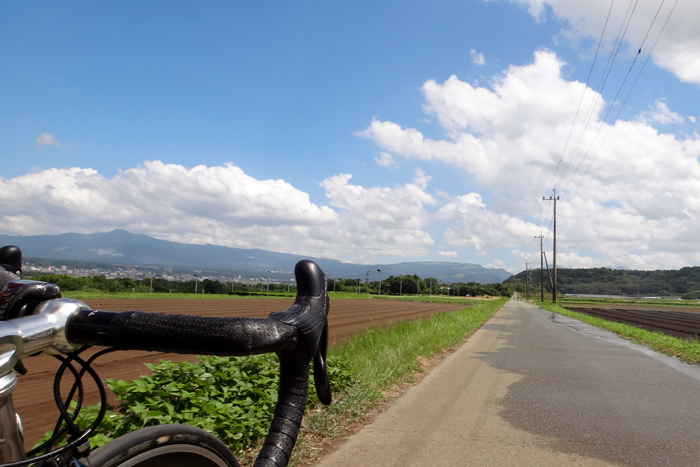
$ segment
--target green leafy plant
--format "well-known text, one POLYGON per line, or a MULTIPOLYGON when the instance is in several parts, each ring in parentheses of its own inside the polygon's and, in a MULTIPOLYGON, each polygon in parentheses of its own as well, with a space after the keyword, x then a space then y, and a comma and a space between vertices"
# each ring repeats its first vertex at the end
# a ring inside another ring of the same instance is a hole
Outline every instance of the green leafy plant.
MULTIPOLYGON (((162 361, 158 364, 146 364, 153 374, 130 381, 109 379, 104 382, 117 396, 119 404, 107 412, 91 442, 92 448, 100 446, 119 436, 143 427, 171 423, 186 424, 199 427, 217 436, 235 452, 243 452, 266 434, 277 400, 279 365, 276 355, 268 354, 245 357, 209 357, 199 356, 196 363, 162 361)), ((327 362, 330 384, 334 392, 341 392, 355 381, 348 366, 337 357, 330 357, 327 362)), ((84 430, 95 420, 99 409, 98 405, 83 408, 77 421, 84 430)), ((311 382, 308 407, 319 404, 311 382)), ((42 440, 48 439, 50 432, 42 440)))

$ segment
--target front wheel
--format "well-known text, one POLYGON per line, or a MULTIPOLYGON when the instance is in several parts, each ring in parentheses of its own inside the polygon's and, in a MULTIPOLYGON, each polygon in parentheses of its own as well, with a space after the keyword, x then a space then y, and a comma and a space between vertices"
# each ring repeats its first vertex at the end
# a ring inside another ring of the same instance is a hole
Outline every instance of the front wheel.
POLYGON ((88 458, 88 465, 95 467, 241 467, 225 444, 209 433, 201 429, 185 425, 159 425, 141 429, 118 438, 95 450, 88 458))

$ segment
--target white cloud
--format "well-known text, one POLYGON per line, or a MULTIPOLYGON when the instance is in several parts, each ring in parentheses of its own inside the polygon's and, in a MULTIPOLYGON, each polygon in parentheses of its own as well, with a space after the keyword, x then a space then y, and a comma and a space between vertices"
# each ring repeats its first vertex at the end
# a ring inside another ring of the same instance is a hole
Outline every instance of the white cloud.
POLYGON ((351 174, 341 174, 328 178, 321 183, 332 206, 338 209, 338 227, 334 238, 338 251, 344 252, 344 258, 354 252, 363 259, 368 259, 380 254, 387 254, 399 256, 420 256, 429 254, 427 247, 434 244, 433 238, 421 228, 431 223, 430 215, 425 210, 423 206, 437 204, 437 200, 425 191, 430 177, 420 170, 416 168, 413 182, 393 188, 383 187, 365 188, 361 186, 349 184, 351 174))
POLYGON ((55 146, 60 147, 65 149, 67 147, 55 139, 53 135, 46 133, 42 133, 36 138, 35 143, 35 148, 40 151, 43 146, 55 146))
POLYGON ((486 62, 484 57, 482 53, 480 53, 473 49, 470 50, 470 54, 473 63, 480 66, 485 65, 486 62))
POLYGON ((395 165, 395 162, 391 154, 385 152, 381 152, 379 158, 375 158, 375 161, 378 165, 383 166, 390 167, 395 165))
MULTIPOLYGON (((538 51, 533 64, 517 67, 512 65, 504 75, 495 78, 491 89, 475 87, 452 76, 441 85, 430 79, 421 87, 426 99, 425 111, 435 116, 448 133, 450 139, 436 140, 426 138, 416 129, 404 128, 393 122, 373 120, 368 128, 356 134, 375 141, 381 148, 400 156, 422 160, 439 160, 465 169, 474 174, 478 182, 486 186, 495 185, 514 194, 519 194, 527 187, 539 189, 540 177, 552 176, 557 159, 553 156, 559 152, 568 133, 584 87, 582 83, 565 81, 559 73, 563 63, 552 52, 538 51), (528 164, 528 178, 522 177, 522 164, 528 164)), ((587 92, 583 104, 586 108, 594 103, 594 93, 587 92)), ((601 98, 594 107, 594 116, 601 112, 604 103, 601 98)))
POLYGON ((663 125, 674 124, 680 124, 686 122, 682 115, 669 109, 664 101, 657 100, 653 109, 641 112, 639 119, 645 123, 656 122, 663 125))
MULTIPOLYGON (((700 84, 700 56, 697 52, 700 48, 700 28, 695 27, 700 21, 700 9, 694 1, 679 1, 676 6, 653 52, 652 59, 659 66, 674 73, 682 81, 700 84)), ((510 0, 527 6, 529 13, 539 21, 544 20, 545 6, 550 6, 555 18, 567 20, 571 28, 570 35, 574 40, 583 37, 598 40, 611 5, 610 0, 510 0)), ((652 27, 652 22, 661 2, 635 2, 635 11, 626 33, 625 40, 633 51, 637 51, 649 31, 649 36, 642 49, 643 55, 650 51, 675 3, 670 1, 664 3, 652 27)), ((606 35, 606 45, 610 47, 615 38, 629 7, 629 2, 614 2, 606 35)))
POLYGON ((537 225, 526 222, 517 217, 493 212, 486 207, 478 193, 469 194, 455 197, 438 210, 437 217, 453 224, 444 231, 443 238, 449 245, 479 250, 486 250, 500 248, 513 248, 521 244, 525 238, 534 237, 540 229, 537 225))
POLYGON ((256 180, 232 164, 212 167, 200 166, 191 168, 147 160, 142 166, 122 171, 109 180, 93 169, 83 168, 50 169, 9 179, 0 179, 0 224, 4 233, 18 235, 55 234, 66 232, 90 233, 120 228, 169 240, 190 243, 206 243, 247 248, 257 248, 356 261, 374 261, 378 255, 426 255, 434 241, 422 228, 430 222, 430 216, 423 208, 423 204, 435 204, 436 200, 426 192, 429 177, 418 169, 412 182, 394 188, 382 187, 365 188, 348 184, 350 174, 333 176, 323 182, 330 204, 338 209, 311 203, 308 195, 282 180, 256 180))
MULTIPOLYGON (((494 259, 493 261, 484 265, 485 268, 490 269, 507 269, 506 265, 504 261, 499 259, 494 259)), ((515 269, 514 271, 508 271, 510 272, 514 272, 519 270, 515 269)))
MULTIPOLYGON (((443 83, 428 80, 422 88, 426 101, 423 109, 436 118, 445 131, 444 139, 428 139, 416 128, 404 128, 395 122, 375 120, 357 135, 374 140, 381 149, 392 152, 395 158, 442 161, 473 174, 478 192, 451 197, 438 209, 437 218, 448 224, 443 233, 443 240, 453 247, 472 248, 481 253, 498 248, 518 249, 550 224, 548 218, 540 227, 541 199, 556 170, 585 85, 564 79, 561 74, 562 61, 551 51, 538 51, 532 64, 510 67, 502 74, 495 77, 489 87, 476 87, 452 76, 443 83), (478 193, 488 193, 490 202, 486 204, 478 193)), ((684 137, 660 132, 648 123, 678 123, 683 118, 661 101, 635 121, 618 121, 612 126, 601 121, 605 100, 589 88, 582 105, 583 109, 591 108, 591 123, 582 138, 578 139, 582 125, 578 123, 553 183, 563 197, 558 207, 558 232, 560 254, 578 253, 578 263, 650 268, 666 268, 697 263, 700 259, 700 239, 696 234, 700 229, 700 137, 696 134, 684 137)))
POLYGON ((439 256, 447 258, 456 258, 458 257, 458 253, 455 251, 438 251, 437 254, 439 256))

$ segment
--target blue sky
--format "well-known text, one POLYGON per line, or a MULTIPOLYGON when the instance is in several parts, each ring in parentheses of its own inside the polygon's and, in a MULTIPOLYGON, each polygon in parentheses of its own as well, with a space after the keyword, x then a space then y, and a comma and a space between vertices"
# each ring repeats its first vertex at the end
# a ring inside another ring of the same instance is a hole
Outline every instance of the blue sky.
MULTIPOLYGON (((638 4, 626 35, 567 177, 601 122, 601 134, 573 181, 552 182, 611 2, 553 0, 473 1, 329 2, 142 2, 4 3, 0 8, 1 67, 0 88, 1 233, 20 235, 102 231, 119 228, 176 241, 268 249, 355 261, 449 260, 522 270, 524 261, 539 261, 533 237, 550 226, 540 198, 551 188, 563 190, 559 239, 560 260, 573 266, 676 267, 700 262, 692 232, 696 229, 698 154, 697 122, 700 36, 688 23, 698 14, 688 0, 681 0, 614 127, 615 106, 604 124, 603 120, 661 1, 638 4)), ((583 102, 595 103, 596 87, 630 2, 617 2, 583 102)), ((626 86, 633 81, 674 2, 662 7, 626 86)))

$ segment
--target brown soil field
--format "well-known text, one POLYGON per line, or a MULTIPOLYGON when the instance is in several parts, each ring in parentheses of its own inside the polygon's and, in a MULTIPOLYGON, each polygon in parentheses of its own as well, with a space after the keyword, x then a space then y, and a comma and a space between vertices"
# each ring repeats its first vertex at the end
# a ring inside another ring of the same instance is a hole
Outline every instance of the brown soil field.
POLYGON ((659 310, 624 308, 620 307, 610 308, 598 308, 570 307, 566 306, 569 310, 583 313, 610 321, 621 323, 680 338, 697 340, 700 333, 700 314, 695 311, 689 311, 674 309, 659 310))
MULTIPOLYGON (((441 311, 454 311, 465 308, 466 304, 447 304, 408 302, 384 300, 332 300, 329 316, 329 333, 332 347, 344 339, 367 328, 430 316, 441 311)), ((15 408, 24 422, 25 446, 28 450, 47 431, 52 429, 59 414, 53 398, 53 381, 60 362, 48 355, 42 354, 23 360, 29 374, 18 377, 18 387, 13 393, 15 408)), ((146 312, 190 314, 204 316, 265 318, 269 313, 285 309, 292 302, 278 299, 216 300, 165 300, 153 299, 131 300, 84 300, 92 309, 114 311, 138 310, 146 312)), ((111 353, 100 357, 93 366, 102 379, 133 379, 149 371, 142 363, 156 363, 161 360, 196 361, 196 356, 156 352, 125 351, 111 353)), ((87 404, 95 404, 99 401, 97 389, 85 377, 84 381, 87 404)), ((70 385, 66 383, 62 386, 64 396, 68 392, 70 385)), ((97 350, 90 349, 83 354, 86 358, 97 350)), ((72 379, 66 375, 63 380, 72 379)))
POLYGON ((594 303, 570 301, 566 301, 559 304, 567 309, 571 308, 575 312, 575 308, 606 309, 610 308, 655 311, 679 311, 700 312, 700 307, 689 305, 685 306, 681 305, 663 305, 637 304, 633 303, 627 304, 623 302, 607 303, 594 303))

